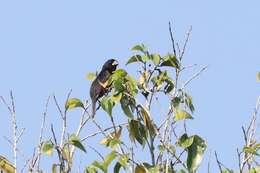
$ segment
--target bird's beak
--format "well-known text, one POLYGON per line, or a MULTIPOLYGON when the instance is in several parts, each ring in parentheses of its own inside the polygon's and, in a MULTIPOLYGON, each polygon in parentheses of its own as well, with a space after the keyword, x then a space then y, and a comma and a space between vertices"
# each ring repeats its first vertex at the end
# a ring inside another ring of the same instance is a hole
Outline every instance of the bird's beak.
POLYGON ((119 64, 118 61, 114 61, 112 64, 113 66, 117 66, 119 64))

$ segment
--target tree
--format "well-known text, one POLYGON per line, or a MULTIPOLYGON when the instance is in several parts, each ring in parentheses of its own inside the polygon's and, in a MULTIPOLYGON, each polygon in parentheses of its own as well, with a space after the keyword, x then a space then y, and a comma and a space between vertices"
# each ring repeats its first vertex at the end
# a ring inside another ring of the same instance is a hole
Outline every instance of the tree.
MULTIPOLYGON (((41 165, 41 158, 43 154, 57 158, 51 165, 53 173, 60 172, 65 173, 74 172, 76 164, 75 154, 76 150, 83 153, 90 149, 95 151, 101 160, 94 160, 90 165, 86 165, 85 172, 90 173, 102 172, 107 173, 112 171, 116 173, 121 171, 125 172, 144 173, 183 173, 187 172, 191 173, 195 173, 198 169, 203 159, 204 153, 207 147, 207 142, 197 134, 190 134, 187 127, 192 119, 195 108, 192 97, 188 92, 187 86, 204 71, 208 66, 203 67, 197 72, 184 81, 180 80, 183 71, 192 69, 196 65, 186 66, 183 63, 186 48, 191 32, 191 27, 188 31, 183 47, 181 48, 174 38, 170 23, 169 29, 172 46, 172 52, 163 55, 158 53, 150 52, 148 48, 142 44, 135 45, 131 50, 135 53, 125 64, 130 65, 137 69, 138 75, 132 75, 124 69, 119 69, 114 72, 106 85, 110 87, 110 92, 100 100, 100 108, 96 114, 107 114, 102 116, 110 121, 105 127, 91 117, 89 110, 89 102, 81 100, 72 96, 72 90, 69 91, 63 109, 60 105, 55 95, 52 96, 62 122, 61 134, 59 136, 54 129, 54 125, 51 125, 50 133, 52 137, 49 139, 43 139, 43 132, 46 127, 46 118, 50 97, 47 99, 40 132, 38 146, 36 146, 33 154, 25 165, 29 172, 45 172, 46 168, 41 165), (67 127, 69 123, 67 117, 71 110, 76 109, 83 109, 77 131, 69 131, 67 127), (104 139, 99 142, 110 151, 107 153, 100 153, 95 146, 90 146, 86 147, 85 142, 91 140, 96 135, 102 135, 104 139), (85 137, 82 137, 82 132, 86 125, 91 123, 100 130, 85 137), (118 116, 114 115, 116 105, 120 106, 122 114, 120 115, 123 122, 118 122, 118 116), (145 153, 148 160, 142 158, 145 153)), ((245 169, 256 172, 258 163, 256 159, 258 156, 259 143, 254 137, 256 127, 256 118, 259 105, 258 101, 253 118, 247 130, 243 128, 246 143, 242 151, 238 151, 240 173, 242 173, 245 169)), ((14 99, 12 92, 10 93, 11 105, 8 105, 5 98, 1 97, 2 102, 6 105, 13 119, 13 141, 7 139, 13 147, 14 159, 13 165, 5 158, 0 159, 0 170, 8 172, 19 172, 16 162, 18 151, 17 144, 23 134, 23 130, 18 134, 18 128, 16 122, 16 117, 14 99)), ((232 172, 232 170, 226 168, 219 160, 216 153, 216 159, 221 172, 232 172)), ((95 73, 90 73, 86 76, 89 80, 93 80, 95 73)))

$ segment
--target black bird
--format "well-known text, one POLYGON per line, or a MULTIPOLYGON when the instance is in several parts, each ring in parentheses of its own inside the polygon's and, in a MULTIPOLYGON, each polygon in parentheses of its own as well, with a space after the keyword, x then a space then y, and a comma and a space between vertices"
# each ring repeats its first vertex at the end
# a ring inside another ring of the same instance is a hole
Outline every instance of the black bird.
POLYGON ((118 63, 119 62, 114 59, 108 59, 104 64, 101 71, 100 72, 92 83, 90 89, 90 95, 92 102, 92 118, 94 117, 96 110, 96 103, 98 100, 100 98, 106 93, 108 88, 106 85, 106 83, 111 75, 112 75, 113 71, 115 71, 117 67, 118 63))

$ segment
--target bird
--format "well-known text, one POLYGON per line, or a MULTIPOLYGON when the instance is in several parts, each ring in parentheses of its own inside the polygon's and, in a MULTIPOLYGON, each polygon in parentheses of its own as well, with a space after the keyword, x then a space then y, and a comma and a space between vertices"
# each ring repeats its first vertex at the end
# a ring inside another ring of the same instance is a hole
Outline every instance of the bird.
POLYGON ((98 100, 100 98, 105 95, 109 86, 106 86, 106 83, 109 79, 112 74, 116 69, 118 65, 119 64, 117 60, 113 59, 110 59, 106 61, 102 67, 101 71, 99 73, 92 83, 90 89, 90 95, 92 103, 92 116, 90 117, 94 118, 96 110, 96 103, 98 100))

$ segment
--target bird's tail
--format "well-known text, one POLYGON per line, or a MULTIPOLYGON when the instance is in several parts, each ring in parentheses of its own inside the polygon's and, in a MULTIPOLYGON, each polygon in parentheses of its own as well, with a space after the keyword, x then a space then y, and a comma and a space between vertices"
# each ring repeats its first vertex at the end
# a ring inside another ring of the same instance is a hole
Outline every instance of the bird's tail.
POLYGON ((94 118, 96 111, 96 101, 92 101, 92 113, 91 118, 94 118))

